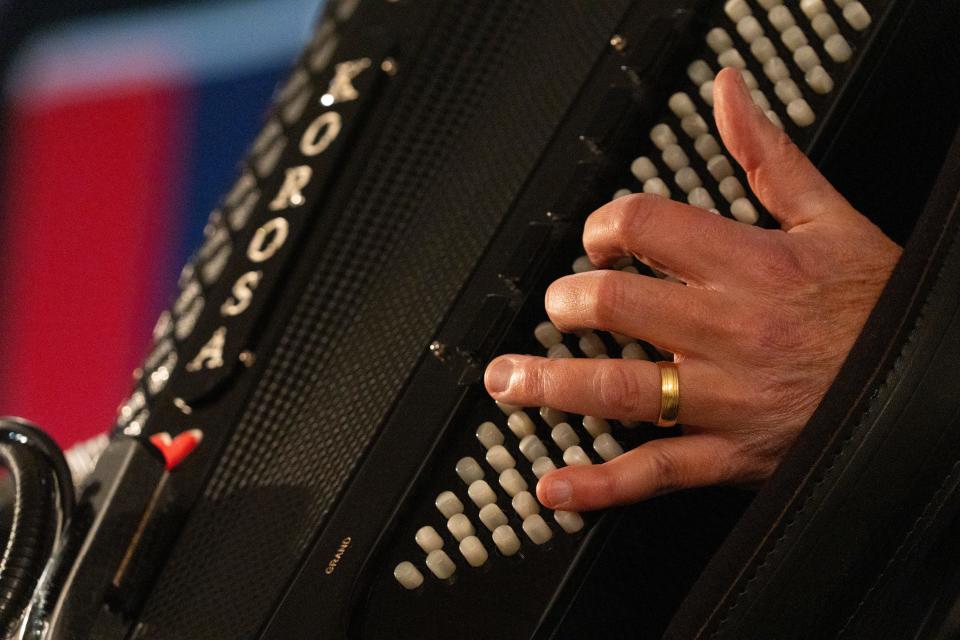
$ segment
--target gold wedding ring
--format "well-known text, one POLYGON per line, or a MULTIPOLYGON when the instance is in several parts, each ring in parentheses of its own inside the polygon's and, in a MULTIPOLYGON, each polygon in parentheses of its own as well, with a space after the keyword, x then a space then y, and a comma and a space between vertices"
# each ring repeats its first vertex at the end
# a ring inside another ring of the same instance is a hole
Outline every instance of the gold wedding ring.
POLYGON ((660 371, 661 387, 661 395, 659 413, 656 425, 662 427, 671 427, 676 425, 679 412, 680 400, 680 395, 678 369, 674 362, 658 361, 657 365, 660 371))

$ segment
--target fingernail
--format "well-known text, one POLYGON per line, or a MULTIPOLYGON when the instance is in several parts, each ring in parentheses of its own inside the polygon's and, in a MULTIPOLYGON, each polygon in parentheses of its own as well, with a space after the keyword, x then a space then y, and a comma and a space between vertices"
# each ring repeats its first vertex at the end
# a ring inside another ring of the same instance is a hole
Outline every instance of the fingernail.
POLYGON ((504 392, 509 386, 513 370, 513 364, 508 358, 499 358, 492 363, 487 369, 485 375, 485 384, 489 392, 493 394, 498 394, 504 392))
POLYGON ((560 507, 566 504, 572 498, 572 486, 570 482, 566 480, 555 480, 548 483, 545 489, 545 496, 547 501, 551 507, 560 507))

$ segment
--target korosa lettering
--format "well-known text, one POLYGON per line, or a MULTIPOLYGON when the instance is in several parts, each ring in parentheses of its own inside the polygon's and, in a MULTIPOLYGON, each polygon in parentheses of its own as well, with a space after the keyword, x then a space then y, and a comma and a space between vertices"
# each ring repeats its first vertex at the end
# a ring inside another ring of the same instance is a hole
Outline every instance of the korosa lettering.
MULTIPOLYGON (((246 256, 252 263, 261 265, 270 261, 285 245, 289 238, 290 223, 286 217, 277 216, 262 224, 255 232, 247 248, 246 256)), ((343 128, 342 114, 328 109, 315 118, 306 129, 300 140, 299 149, 304 158, 314 158, 324 153, 339 136, 343 128)), ((286 169, 283 182, 268 206, 269 210, 279 212, 301 207, 307 202, 303 192, 313 179, 313 169, 307 165, 298 165, 286 169)), ((372 65, 368 57, 338 64, 327 92, 320 100, 325 107, 358 99, 360 95, 353 85, 353 79, 372 65)), ((242 315, 251 307, 259 285, 264 277, 264 271, 248 271, 235 280, 230 296, 220 309, 221 317, 228 319, 242 315)), ((222 324, 185 368, 190 372, 216 369, 223 366, 228 327, 222 324)))

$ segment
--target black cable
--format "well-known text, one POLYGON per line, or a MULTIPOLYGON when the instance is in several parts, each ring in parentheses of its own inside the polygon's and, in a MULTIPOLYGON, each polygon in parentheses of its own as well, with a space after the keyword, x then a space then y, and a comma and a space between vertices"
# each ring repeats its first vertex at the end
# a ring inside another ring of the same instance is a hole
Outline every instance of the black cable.
POLYGON ((27 421, 16 417, 0 417, 0 442, 7 441, 28 446, 39 451, 52 467, 60 487, 60 499, 62 512, 65 518, 72 513, 75 505, 75 497, 73 479, 68 465, 61 449, 51 437, 38 427, 27 421))
POLYGON ((50 557, 59 534, 73 510, 74 498, 73 484, 63 455, 52 439, 37 428, 19 419, 0 418, 0 465, 8 470, 12 498, 6 518, 10 521, 0 563, 0 632, 7 634, 12 632, 29 602, 50 557))

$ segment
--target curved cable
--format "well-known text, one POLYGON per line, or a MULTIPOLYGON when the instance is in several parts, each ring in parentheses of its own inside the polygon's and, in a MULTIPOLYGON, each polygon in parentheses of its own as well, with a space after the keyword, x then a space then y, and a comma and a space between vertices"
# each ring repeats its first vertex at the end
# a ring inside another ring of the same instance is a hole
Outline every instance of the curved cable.
POLYGON ((19 621, 31 598, 66 522, 72 512, 75 498, 68 468, 61 452, 52 439, 34 426, 19 419, 0 418, 0 465, 8 471, 11 486, 10 522, 0 561, 0 632, 9 633, 19 621))

